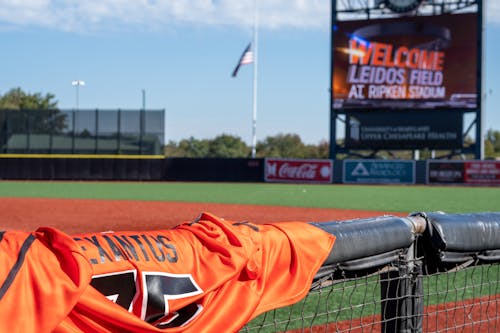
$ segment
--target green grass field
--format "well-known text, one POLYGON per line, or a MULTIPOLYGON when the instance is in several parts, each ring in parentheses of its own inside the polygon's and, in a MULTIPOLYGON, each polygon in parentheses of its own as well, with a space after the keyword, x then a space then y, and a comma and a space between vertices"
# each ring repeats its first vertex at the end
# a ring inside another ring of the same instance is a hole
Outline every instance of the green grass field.
MULTIPOLYGON (((0 181, 0 197, 28 197, 130 200, 193 202, 267 205, 368 210, 409 213, 415 211, 443 211, 448 213, 500 211, 500 187, 408 186, 318 185, 247 183, 193 183, 171 182, 58 182, 0 181)), ((266 332, 311 326, 333 321, 337 322, 362 316, 369 316, 380 313, 376 300, 380 300, 380 286, 376 277, 370 277, 367 284, 362 285, 355 281, 346 282, 328 297, 319 293, 310 293, 308 298, 290 308, 282 309, 263 315, 250 324, 262 322, 270 327, 260 332, 266 332), (356 306, 370 299, 372 303, 364 307, 356 306), (327 313, 333 310, 331 314, 318 316, 318 313, 327 313)), ((449 281, 445 275, 426 277, 426 289, 432 296, 426 300, 426 305, 454 301, 483 295, 500 293, 499 286, 470 295, 464 287, 476 278, 466 270, 453 275, 453 286, 455 290, 459 288, 464 293, 444 300, 438 290, 448 287, 449 281)), ((498 265, 492 272, 488 272, 486 280, 498 280, 498 265)))
POLYGON ((155 182, 64 182, 0 181, 0 197, 26 197, 59 198, 134 200, 191 202, 270 205, 324 208, 336 208, 398 212, 427 211, 442 211, 450 213, 489 211, 500 211, 500 187, 406 186, 323 185, 248 183, 209 183, 155 182))

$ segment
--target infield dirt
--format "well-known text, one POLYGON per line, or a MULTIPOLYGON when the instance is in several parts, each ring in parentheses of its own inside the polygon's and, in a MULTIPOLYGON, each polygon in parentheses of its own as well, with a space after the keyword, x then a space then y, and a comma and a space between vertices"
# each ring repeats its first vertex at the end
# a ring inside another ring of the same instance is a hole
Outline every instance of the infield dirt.
POLYGON ((235 221, 247 221, 259 224, 269 222, 283 222, 288 221, 319 222, 391 215, 404 216, 406 213, 394 213, 371 211, 308 208, 277 206, 239 205, 229 204, 146 201, 70 199, 20 198, 1 198, 0 203, 0 210, 3 214, 0 229, 5 230, 13 229, 31 231, 43 226, 51 226, 70 234, 88 232, 131 230, 144 230, 167 229, 183 222, 191 221, 202 212, 209 212, 225 219, 235 221))

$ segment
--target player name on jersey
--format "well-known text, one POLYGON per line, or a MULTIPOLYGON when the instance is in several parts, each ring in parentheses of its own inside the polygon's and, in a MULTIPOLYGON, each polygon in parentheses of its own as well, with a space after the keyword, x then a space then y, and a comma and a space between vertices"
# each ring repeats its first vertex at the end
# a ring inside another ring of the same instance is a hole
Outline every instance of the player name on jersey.
POLYGON ((140 261, 149 261, 153 258, 160 262, 168 261, 175 264, 178 260, 177 250, 175 246, 167 236, 160 234, 145 234, 115 235, 112 233, 97 235, 86 237, 75 237, 73 238, 79 245, 92 264, 102 264, 108 262, 114 262, 123 260, 140 261))

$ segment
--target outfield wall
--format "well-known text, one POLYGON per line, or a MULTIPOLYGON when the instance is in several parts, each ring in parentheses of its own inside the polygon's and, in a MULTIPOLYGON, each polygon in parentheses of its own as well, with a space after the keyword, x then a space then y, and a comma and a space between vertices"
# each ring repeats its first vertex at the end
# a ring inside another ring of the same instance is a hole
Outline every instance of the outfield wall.
POLYGON ((0 155, 0 179, 19 180, 116 180, 145 181, 171 181, 256 182, 263 182, 263 159, 212 159, 190 158, 165 158, 159 155, 34 155, 0 155))
POLYGON ((71 155, 60 155, 56 157, 38 156, 29 157, 11 155, 0 158, 0 179, 27 180, 162 180, 164 176, 163 168, 165 159, 152 156, 147 157, 131 155, 125 155, 118 158, 112 155, 108 156, 102 155, 85 155, 75 158, 71 155))
POLYGON ((0 156, 0 179, 26 180, 115 180, 168 181, 252 182, 308 183, 321 184, 398 184, 402 185, 423 184, 458 184, 492 186, 500 186, 500 161, 483 161, 471 160, 467 161, 431 160, 426 161, 361 159, 357 160, 301 159, 268 158, 264 159, 236 158, 166 158, 160 155, 43 155, 5 154, 0 156))

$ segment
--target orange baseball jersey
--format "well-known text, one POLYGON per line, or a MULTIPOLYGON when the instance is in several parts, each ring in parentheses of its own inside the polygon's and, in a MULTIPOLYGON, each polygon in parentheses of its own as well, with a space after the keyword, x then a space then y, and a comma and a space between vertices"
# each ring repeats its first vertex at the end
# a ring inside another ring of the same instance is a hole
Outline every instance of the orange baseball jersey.
POLYGON ((0 236, 0 332, 168 332, 236 332, 250 320, 263 312, 297 302, 307 294, 313 277, 332 249, 335 237, 307 223, 288 222, 259 225, 229 222, 206 213, 193 222, 182 224, 173 229, 142 232, 115 232, 84 234, 71 237, 55 229, 41 228, 34 232, 4 231, 0 236))

